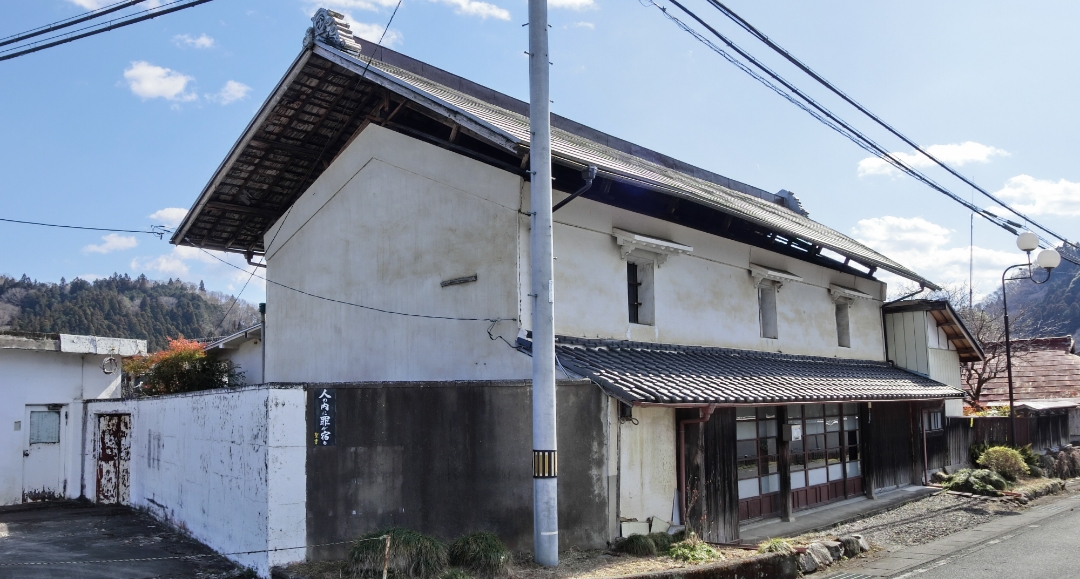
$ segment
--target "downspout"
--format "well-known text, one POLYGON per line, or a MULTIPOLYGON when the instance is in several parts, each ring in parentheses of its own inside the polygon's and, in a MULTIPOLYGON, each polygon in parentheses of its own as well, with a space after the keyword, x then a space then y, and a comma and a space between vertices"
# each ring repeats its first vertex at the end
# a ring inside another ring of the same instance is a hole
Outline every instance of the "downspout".
POLYGON ((593 165, 588 165, 582 172, 582 176, 585 181, 584 185, 578 190, 565 199, 556 204, 552 209, 552 213, 558 210, 571 201, 590 189, 597 174, 597 167, 593 165))
POLYGON ((704 408, 699 408, 699 418, 693 419, 687 419, 679 421, 678 460, 680 503, 680 508, 681 522, 685 525, 687 524, 688 508, 686 501, 686 467, 685 444, 685 425, 692 424, 707 423, 716 407, 715 403, 710 405, 704 408))
POLYGON ((267 337, 266 320, 266 303, 260 303, 259 307, 261 326, 261 384, 267 384, 266 373, 266 341, 267 337))

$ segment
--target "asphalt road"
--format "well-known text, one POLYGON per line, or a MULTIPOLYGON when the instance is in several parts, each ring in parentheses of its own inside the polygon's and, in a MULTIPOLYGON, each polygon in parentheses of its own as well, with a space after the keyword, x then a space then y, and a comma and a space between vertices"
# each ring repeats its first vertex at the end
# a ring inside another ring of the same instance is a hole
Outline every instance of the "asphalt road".
POLYGON ((1072 509, 988 541, 987 545, 973 550, 969 549, 942 559, 901 576, 922 579, 1020 579, 1065 578, 1074 579, 1080 577, 1080 507, 1072 509))
POLYGON ((50 504, 0 508, 0 579, 16 578, 83 579, 167 579, 180 578, 229 579, 243 576, 240 569, 202 544, 180 535, 142 513, 121 506, 90 506, 69 502, 50 504), (129 559, 148 559, 135 562, 129 559))

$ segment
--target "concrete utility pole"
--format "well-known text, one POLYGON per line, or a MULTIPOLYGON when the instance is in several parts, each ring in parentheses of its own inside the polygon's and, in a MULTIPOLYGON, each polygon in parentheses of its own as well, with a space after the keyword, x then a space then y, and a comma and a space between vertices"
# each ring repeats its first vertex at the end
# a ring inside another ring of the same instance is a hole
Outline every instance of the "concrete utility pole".
POLYGON ((531 229, 531 282, 533 302, 532 337, 532 354, 533 372, 532 391, 534 491, 534 556, 537 563, 549 567, 558 565, 558 544, 557 452, 554 332, 554 307, 551 154, 547 0, 529 0, 530 109, 531 229))

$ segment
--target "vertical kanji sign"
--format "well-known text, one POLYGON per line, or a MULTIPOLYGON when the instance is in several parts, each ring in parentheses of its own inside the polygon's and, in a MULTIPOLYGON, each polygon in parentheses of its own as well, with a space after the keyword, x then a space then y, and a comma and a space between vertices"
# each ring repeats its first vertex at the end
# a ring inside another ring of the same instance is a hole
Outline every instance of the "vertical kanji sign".
POLYGON ((314 446, 335 446, 336 413, 336 389, 316 389, 315 394, 314 409, 314 446))

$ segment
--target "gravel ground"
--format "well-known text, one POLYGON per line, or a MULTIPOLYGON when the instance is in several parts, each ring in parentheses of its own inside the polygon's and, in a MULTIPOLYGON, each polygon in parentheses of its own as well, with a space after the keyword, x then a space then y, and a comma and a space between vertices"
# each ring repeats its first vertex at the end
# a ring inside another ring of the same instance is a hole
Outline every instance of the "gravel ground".
MULTIPOLYGON (((627 555, 614 555, 601 551, 580 551, 571 549, 560 554, 560 563, 557 568, 545 568, 530 562, 516 564, 511 574, 512 579, 562 579, 572 577, 576 579, 591 579, 612 578, 670 569, 690 567, 694 565, 678 561, 665 556, 649 557, 638 557, 627 555)), ((755 551, 729 548, 716 548, 722 555, 722 559, 715 559, 712 563, 757 555, 755 551)))
POLYGON ((833 528, 827 531, 799 536, 792 541, 798 544, 804 544, 828 538, 860 533, 877 548, 889 549, 926 543, 989 521, 997 517, 1013 515, 1025 508, 1010 500, 990 500, 939 493, 874 516, 833 528))

